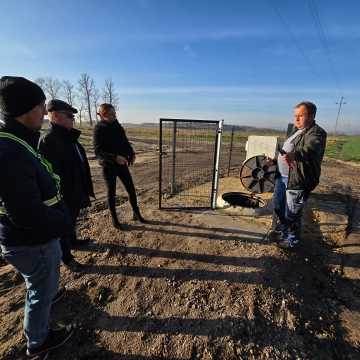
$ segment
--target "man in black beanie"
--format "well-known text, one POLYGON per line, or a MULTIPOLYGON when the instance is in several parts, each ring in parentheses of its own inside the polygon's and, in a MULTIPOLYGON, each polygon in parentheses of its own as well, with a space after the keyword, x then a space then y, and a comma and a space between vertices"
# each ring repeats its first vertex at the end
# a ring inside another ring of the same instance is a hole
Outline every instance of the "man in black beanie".
POLYGON ((0 245, 4 258, 18 270, 24 278, 27 290, 25 302, 24 331, 27 341, 27 355, 31 357, 47 352, 64 344, 72 336, 72 330, 49 330, 49 315, 52 302, 58 290, 61 253, 59 238, 68 232, 70 227, 70 219, 59 190, 59 178, 52 170, 51 164, 36 151, 45 110, 45 95, 39 86, 25 78, 5 76, 0 79, 0 118, 2 122, 0 130, 0 245))

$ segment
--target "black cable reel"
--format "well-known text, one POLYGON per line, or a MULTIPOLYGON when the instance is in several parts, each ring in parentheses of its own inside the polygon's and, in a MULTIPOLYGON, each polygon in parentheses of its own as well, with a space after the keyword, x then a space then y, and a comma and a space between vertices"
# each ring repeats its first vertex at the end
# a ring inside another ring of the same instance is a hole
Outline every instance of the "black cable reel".
POLYGON ((250 208, 265 207, 265 201, 259 196, 254 195, 266 192, 273 192, 275 184, 276 164, 270 163, 265 155, 258 155, 245 160, 240 170, 240 181, 244 188, 248 190, 251 194, 239 192, 231 192, 223 194, 222 199, 232 206, 240 206, 250 208))
POLYGON ((240 180, 244 188, 253 193, 273 192, 275 184, 276 164, 270 164, 265 155, 257 155, 246 160, 243 164, 240 170, 240 180))

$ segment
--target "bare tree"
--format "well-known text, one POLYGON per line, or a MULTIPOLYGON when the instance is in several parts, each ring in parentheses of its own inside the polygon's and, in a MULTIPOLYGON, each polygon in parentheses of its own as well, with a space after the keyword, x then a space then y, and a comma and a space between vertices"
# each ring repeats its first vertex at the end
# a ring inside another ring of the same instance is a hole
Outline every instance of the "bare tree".
POLYGON ((93 98, 93 102, 95 117, 96 121, 98 121, 98 117, 97 110, 99 104, 100 94, 99 90, 96 88, 94 88, 94 90, 92 98, 93 98))
POLYGON ((35 79, 35 83, 38 84, 45 92, 45 78, 41 77, 38 77, 40 78, 35 79))
POLYGON ((59 97, 60 92, 62 88, 62 85, 60 81, 56 79, 54 79, 50 77, 46 77, 45 79, 44 77, 44 89, 50 99, 55 99, 59 97))
POLYGON ((78 107, 78 113, 77 118, 78 116, 79 123, 80 129, 82 125, 83 114, 85 109, 85 104, 82 102, 81 101, 78 107))
POLYGON ((62 84, 59 80, 51 78, 52 77, 40 77, 34 80, 43 90, 49 99, 53 99, 58 98, 61 90, 62 88, 62 84))
POLYGON ((92 98, 93 96, 95 86, 94 81, 90 76, 90 75, 86 73, 82 73, 78 82, 79 86, 79 90, 82 97, 85 102, 87 109, 90 124, 92 127, 93 123, 91 109, 92 98))
POLYGON ((119 100, 118 96, 115 90, 115 85, 112 79, 110 78, 108 79, 106 79, 105 82, 103 90, 103 99, 105 103, 109 103, 113 105, 115 109, 117 108, 119 100))
POLYGON ((72 106, 74 104, 76 96, 76 92, 74 86, 70 81, 66 80, 64 81, 63 82, 63 89, 66 101, 72 106))

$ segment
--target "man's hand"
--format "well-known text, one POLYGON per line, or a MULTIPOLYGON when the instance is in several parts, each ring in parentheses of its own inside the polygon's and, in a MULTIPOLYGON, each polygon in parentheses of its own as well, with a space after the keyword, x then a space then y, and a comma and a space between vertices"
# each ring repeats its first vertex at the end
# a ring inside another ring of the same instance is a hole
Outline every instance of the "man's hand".
POLYGON ((266 166, 272 166, 276 164, 276 159, 266 156, 265 163, 266 166))
POLYGON ((117 155, 115 159, 116 163, 120 165, 124 165, 128 166, 129 165, 128 160, 124 157, 120 155, 117 155))
POLYGON ((283 156, 290 169, 293 169, 293 164, 295 161, 295 154, 294 152, 290 152, 288 153, 287 153, 283 156))

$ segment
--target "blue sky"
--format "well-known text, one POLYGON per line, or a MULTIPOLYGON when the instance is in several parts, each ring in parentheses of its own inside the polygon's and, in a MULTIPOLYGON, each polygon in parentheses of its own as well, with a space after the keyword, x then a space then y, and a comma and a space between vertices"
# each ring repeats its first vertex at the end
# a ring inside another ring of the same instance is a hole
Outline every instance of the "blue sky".
POLYGON ((31 1, 1 0, 0 7, 2 18, 0 37, 0 75, 20 75, 33 79, 44 75, 76 83, 81 73, 87 72, 95 79, 97 87, 102 88, 105 78, 113 77, 120 100, 120 120, 127 122, 155 122, 161 117, 224 119, 226 123, 282 128, 292 119, 292 105, 304 99, 313 101, 319 106, 317 121, 328 130, 333 132, 340 96, 344 96, 346 103, 341 114, 339 129, 360 132, 360 85, 359 81, 360 45, 360 1, 310 0, 295 1, 289 0, 167 0, 69 1, 35 0, 31 1))

